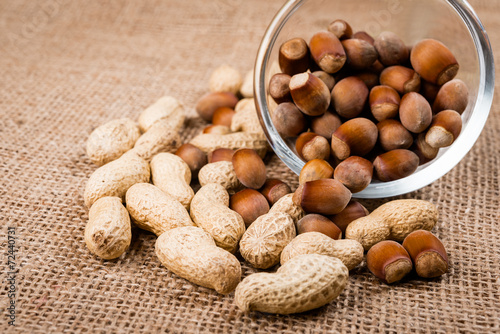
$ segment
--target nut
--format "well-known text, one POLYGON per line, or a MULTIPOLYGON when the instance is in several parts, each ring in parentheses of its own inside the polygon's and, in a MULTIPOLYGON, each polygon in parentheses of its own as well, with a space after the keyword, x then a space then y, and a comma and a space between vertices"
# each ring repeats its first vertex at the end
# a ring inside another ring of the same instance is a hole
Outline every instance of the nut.
POLYGON ((374 45, 378 53, 380 62, 386 66, 399 65, 403 64, 407 61, 409 57, 409 53, 408 49, 405 44, 400 37, 396 34, 388 31, 384 31, 374 40, 374 45))
POLYGON ((356 201, 351 200, 344 210, 337 214, 333 216, 329 216, 329 218, 341 231, 344 235, 347 227, 351 222, 357 219, 368 215, 369 213, 367 209, 363 205, 356 201))
POLYGON ((191 144, 199 148, 203 151, 207 153, 219 148, 237 149, 242 148, 250 148, 256 150, 259 155, 263 157, 267 150, 268 144, 265 136, 264 135, 257 133, 238 132, 225 135, 207 134, 202 134, 195 137, 190 141, 191 144))
POLYGON ((283 265, 291 259, 302 254, 316 254, 325 255, 340 259, 349 271, 353 269, 364 259, 364 250, 361 244, 354 240, 344 239, 346 240, 335 240, 319 232, 305 232, 307 233, 300 234, 287 245, 281 254, 281 264, 283 265))
POLYGON ((132 150, 139 156, 148 161, 152 160, 152 157, 161 152, 175 152, 182 142, 178 130, 173 127, 169 118, 162 118, 154 123, 136 142, 132 150))
POLYGON ((298 205, 293 202, 293 198, 294 194, 290 193, 282 197, 275 203, 271 206, 269 213, 285 213, 289 215, 296 224, 305 214, 304 210, 298 205))
POLYGON ((157 240, 155 246, 155 251, 158 258, 165 267, 177 275, 195 284, 216 290, 218 293, 225 294, 232 292, 241 280, 241 266, 237 258, 230 253, 216 246, 215 242, 211 236, 200 228, 188 226, 170 230, 162 234, 157 240))
POLYGON ((332 166, 326 161, 321 159, 314 159, 307 162, 303 167, 300 173, 299 178, 299 184, 304 184, 305 182, 327 178, 332 178, 334 170, 332 166))
POLYGON ((328 89, 330 92, 333 88, 335 84, 335 80, 333 76, 323 71, 316 71, 312 73, 315 76, 321 79, 325 84, 328 88, 328 89))
POLYGON ((358 31, 352 35, 352 38, 359 39, 366 41, 371 44, 374 45, 374 41, 375 41, 373 37, 366 32, 364 31, 358 31))
POLYGON ((295 146, 297 153, 302 160, 309 161, 315 159, 320 159, 327 160, 330 155, 330 145, 327 139, 314 133, 310 132, 305 132, 300 135, 297 139, 295 146))
POLYGON ((332 135, 338 128, 342 123, 339 117, 336 113, 331 111, 327 111, 322 116, 312 117, 310 122, 311 124, 311 130, 315 133, 326 138, 328 140, 330 140, 332 135))
POLYGON ((405 237, 413 231, 422 229, 431 230, 437 222, 438 216, 437 208, 430 202, 419 200, 395 200, 384 204, 365 217, 357 219, 350 223, 346 230, 345 235, 347 239, 352 239, 356 240, 362 244, 365 250, 369 250, 372 246, 383 240, 388 240, 403 241, 405 237))
POLYGON ((208 164, 201 168, 198 177, 200 185, 203 186, 207 185, 211 183, 215 183, 220 185, 228 191, 234 192, 242 188, 242 184, 240 182, 237 177, 231 161, 216 161, 208 164))
POLYGON ((94 202, 89 212, 89 220, 85 228, 85 242, 90 252, 104 259, 115 259, 122 255, 129 246, 131 242, 131 225, 129 215, 127 211, 124 207, 119 197, 110 197, 106 196, 101 198, 94 202))
POLYGON ((448 271, 448 259, 445 248, 440 240, 430 232, 425 230, 419 230, 411 233, 405 238, 402 245, 408 252, 415 266, 417 274, 421 277, 428 278, 432 278, 440 276, 444 274, 448 271))
POLYGON ((248 133, 255 133, 260 135, 265 136, 260 123, 255 105, 255 102, 253 98, 248 99, 243 99, 239 101, 235 108, 235 114, 232 119, 231 126, 231 131, 235 132, 242 131, 248 133))
POLYGON ((367 70, 362 72, 355 74, 355 78, 356 77, 362 81, 367 87, 370 90, 374 87, 380 84, 379 81, 379 74, 375 73, 370 70, 367 70))
POLYGON ((225 135, 233 132, 231 130, 229 127, 222 125, 209 125, 205 127, 202 132, 204 134, 212 134, 225 135))
POLYGON ((370 161, 360 157, 356 156, 352 156, 339 163, 335 169, 334 174, 334 179, 337 179, 339 181, 353 193, 359 192, 366 188, 370 183, 372 179, 373 173, 373 166, 370 161))
POLYGON ((330 103, 330 92, 327 86, 321 79, 310 73, 303 73, 297 74, 292 77, 289 84, 290 91, 293 101, 299 109, 305 114, 311 116, 318 116, 325 113, 330 103))
POLYGON ((453 79, 442 86, 439 90, 434 101, 433 106, 433 111, 437 113, 438 112, 449 109, 454 110, 460 114, 464 112, 468 104, 469 95, 467 86, 464 82, 459 79, 453 79))
POLYGON ((378 56, 377 51, 373 45, 368 42, 361 39, 346 39, 342 41, 342 42, 347 58, 347 64, 353 69, 359 70, 368 68, 377 60, 378 56))
POLYGON ((420 94, 422 95, 431 103, 435 100, 438 93, 441 87, 428 82, 424 80, 421 80, 421 85, 420 94))
POLYGON ((94 164, 101 166, 118 158, 133 147, 135 143, 140 136, 140 131, 138 125, 128 118, 123 118, 110 121, 94 129, 87 140, 86 151, 89 158, 94 164))
POLYGON ((353 155, 363 156, 371 151, 374 147, 377 141, 378 134, 378 130, 375 124, 366 118, 355 118, 345 122, 333 133, 331 141, 331 146, 333 154, 340 160, 344 160, 353 155))
POLYGON ((212 183, 204 186, 196 193, 192 201, 190 211, 191 217, 196 225, 200 227, 213 237, 216 245, 232 253, 236 251, 240 239, 245 231, 245 224, 241 216, 236 212, 229 208, 229 193, 219 184, 212 183))
POLYGON ((414 153, 418 156, 420 160, 419 164, 421 165, 435 158, 439 152, 439 148, 435 148, 430 146, 425 140, 425 133, 420 133, 415 141, 415 146, 414 153))
POLYGON ((237 94, 242 86, 243 80, 239 71, 232 67, 228 65, 222 65, 213 71, 209 79, 209 88, 210 92, 229 92, 233 94, 237 94))
POLYGON ((369 99, 370 108, 373 115, 377 121, 382 121, 386 119, 394 118, 398 115, 400 103, 400 97, 397 91, 392 88, 392 87, 381 85, 372 88, 370 92, 369 99))
POLYGON ((240 252, 244 259, 256 268, 265 269, 269 268, 279 263, 281 252, 284 248, 296 235, 295 225, 293 220, 288 214, 279 212, 270 212, 256 219, 248 228, 243 235, 240 242, 240 252))
POLYGON ((151 177, 153 184, 161 190, 177 200, 188 210, 189 210, 190 203, 194 195, 194 190, 190 187, 191 177, 191 172, 188 164, 179 157, 170 153, 160 153, 153 157, 150 164, 151 172, 151 177))
POLYGON ((332 32, 337 38, 341 40, 346 39, 350 39, 352 36, 353 32, 351 27, 346 21, 339 19, 332 21, 328 26, 328 31, 332 32))
POLYGON ((235 171, 237 177, 242 184, 248 188, 257 189, 261 188, 264 184, 266 180, 266 167, 264 163, 258 154, 254 150, 250 149, 239 149, 233 154, 232 161, 233 167, 235 171))
POLYGON ((211 122, 215 111, 219 108, 223 107, 234 108, 238 102, 238 98, 232 93, 226 92, 218 92, 214 93, 209 93, 201 97, 196 104, 195 108, 200 117, 206 121, 211 122))
POLYGON ((297 233, 300 234, 311 232, 318 232, 323 234, 327 236, 332 239, 340 239, 342 235, 341 231, 331 220, 324 216, 317 214, 309 214, 300 219, 297 223, 297 233))
POLYGON ((399 281, 411 271, 413 266, 410 258, 405 248, 395 241, 387 240, 386 241, 382 241, 376 244, 368 251, 366 260, 368 269, 378 278, 384 282, 390 284, 399 281))
POLYGON ((222 125, 230 128, 232 119, 235 113, 234 109, 227 107, 222 107, 217 109, 216 109, 213 115, 212 122, 213 125, 222 125))
POLYGON ((285 42, 280 46, 279 53, 279 65, 282 72, 291 76, 300 73, 304 72, 308 69, 309 65, 309 49, 306 42, 301 38, 294 38, 285 42))
POLYGON ((313 254, 306 254, 295 257, 279 268, 276 273, 257 273, 249 275, 237 286, 235 293, 235 301, 239 308, 245 312, 254 311, 282 314, 300 313, 320 307, 334 300, 345 288, 348 278, 348 269, 339 259, 323 255, 313 254))
POLYGON ((383 85, 389 86, 396 90, 399 94, 405 94, 411 92, 418 92, 420 89, 421 82, 419 74, 412 69, 404 67, 405 66, 396 65, 385 68, 380 75, 380 83, 383 85))
POLYGON ((441 86, 455 77, 459 69, 459 65, 456 59, 450 50, 442 43, 433 39, 424 39, 414 45, 411 52, 410 58, 412 66, 419 75, 425 80, 437 85, 441 86))
POLYGON ((461 117, 459 113, 453 110, 443 110, 433 117, 432 122, 425 136, 425 140, 431 147, 435 148, 439 148, 449 146, 454 142, 460 133, 462 128, 462 121, 461 117))
POLYGON ((413 137, 409 131, 398 121, 393 119, 387 119, 378 123, 377 126, 379 133, 378 137, 380 145, 384 150, 389 151, 397 149, 406 149, 410 148, 413 142, 413 137))
POLYGON ((235 151, 235 150, 223 148, 218 148, 208 154, 208 161, 209 163, 213 163, 221 161, 227 161, 232 162, 232 157, 235 151))
POLYGON ((352 76, 340 80, 334 87, 332 91, 331 96, 335 110, 339 116, 350 119, 356 117, 361 113, 368 98, 369 90, 362 80, 356 77, 352 76))
POLYGON ((289 84, 290 84, 291 76, 287 74, 281 73, 277 73, 272 76, 269 82, 269 88, 268 88, 270 96, 275 100, 275 102, 279 104, 284 102, 288 102, 292 101, 292 97, 290 93, 290 89, 289 84))
POLYGON ((263 187, 259 190, 263 196, 267 199, 269 205, 273 205, 280 199, 284 196, 291 193, 291 189, 287 184, 282 181, 278 179, 267 179, 263 187))
POLYGON ((150 176, 150 168, 148 162, 140 157, 131 150, 117 159, 97 169, 88 179, 84 194, 84 202, 89 209, 97 199, 107 196, 116 196, 124 200, 126 192, 133 184, 143 182, 149 182, 150 176))
POLYGON ((253 84, 254 72, 253 70, 249 70, 244 77, 242 87, 241 85, 240 91, 241 95, 245 98, 253 98, 254 96, 253 84))
POLYGON ((126 196, 127 209, 133 219, 134 223, 140 228, 154 233, 159 236, 166 231, 179 227, 186 226, 195 226, 187 210, 180 202, 161 190, 157 187, 148 183, 137 183, 128 189, 126 196))
POLYGON ((297 136, 308 128, 308 121, 305 115, 298 109, 294 103, 288 102, 283 103, 279 104, 272 114, 272 121, 276 129, 280 135, 287 137, 292 137, 297 136))
POLYGON ((245 189, 238 192, 231 196, 229 208, 241 215, 245 223, 246 228, 251 225, 258 217, 263 215, 269 212, 269 205, 267 199, 259 192, 255 190, 251 189, 245 189))
POLYGON ((377 156, 373 163, 377 178, 383 182, 391 181, 403 178, 412 174, 417 169, 420 160, 416 154, 411 151, 403 149, 396 149, 377 156))
POLYGON ((351 198, 351 193, 340 181, 333 179, 319 179, 321 180, 310 181, 303 184, 294 192, 293 200, 295 204, 301 206, 304 211, 308 213, 316 213, 324 215, 332 215, 341 212, 346 206, 351 198))
POLYGON ((401 100, 399 113, 401 122, 404 127, 410 131, 414 133, 419 133, 424 131, 428 128, 432 121, 432 111, 429 103, 423 96, 415 92, 411 92, 404 95, 401 100))
POLYGON ((203 166, 207 164, 207 154, 192 144, 187 143, 180 146, 175 153, 179 157, 186 162, 190 169, 191 173, 193 179, 197 179, 199 171, 203 166))
POLYGON ((324 71, 328 73, 336 73, 342 68, 346 61, 346 54, 341 42, 333 33, 326 31, 322 31, 314 34, 311 39, 309 45, 311 56, 319 67, 324 71))
POLYGON ((138 119, 139 127, 142 132, 147 132, 153 125, 153 124, 162 119, 168 119, 171 126, 177 131, 183 126, 185 118, 184 109, 182 105, 178 100, 173 97, 169 96, 164 96, 158 100, 153 104, 147 108, 140 114, 138 119))

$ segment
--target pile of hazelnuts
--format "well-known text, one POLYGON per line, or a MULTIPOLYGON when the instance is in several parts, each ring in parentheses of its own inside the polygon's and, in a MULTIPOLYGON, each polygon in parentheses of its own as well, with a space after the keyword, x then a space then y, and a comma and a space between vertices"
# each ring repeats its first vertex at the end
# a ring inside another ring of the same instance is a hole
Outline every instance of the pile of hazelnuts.
POLYGON ((400 37, 392 32, 383 32, 375 39, 363 31, 354 33, 350 25, 343 20, 335 20, 329 24, 327 31, 321 31, 314 34, 308 44, 303 38, 293 38, 283 43, 279 50, 279 66, 282 72, 272 75, 268 87, 269 96, 278 104, 271 113, 274 126, 281 136, 295 142, 296 154, 307 162, 301 175, 301 183, 320 178, 334 178, 341 182, 352 192, 358 192, 367 187, 374 178, 384 182, 400 179, 410 175, 421 165, 435 158, 440 148, 452 145, 462 130, 462 115, 468 104, 468 89, 464 82, 455 78, 459 69, 459 65, 454 55, 443 43, 434 39, 424 39, 411 46, 406 45, 400 37))

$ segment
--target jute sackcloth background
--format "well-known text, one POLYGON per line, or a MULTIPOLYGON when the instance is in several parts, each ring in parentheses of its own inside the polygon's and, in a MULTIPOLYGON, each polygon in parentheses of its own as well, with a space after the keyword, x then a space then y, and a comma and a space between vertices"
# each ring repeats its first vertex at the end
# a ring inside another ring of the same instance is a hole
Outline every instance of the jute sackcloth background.
MULTIPOLYGON (((85 155, 85 141, 92 130, 107 121, 123 117, 136 118, 143 109, 164 95, 173 95, 183 102, 189 117, 182 138, 191 138, 206 124, 195 115, 194 106, 198 98, 207 92, 209 73, 220 64, 229 63, 244 72, 252 68, 258 46, 265 29, 282 2, 261 0, 171 1, 76 1, 56 0, 22 1, 0 1, 0 251, 1 257, 0 332, 40 333, 107 332, 153 332, 268 333, 379 332, 402 333, 415 331, 429 333, 471 332, 486 333, 500 332, 500 271, 499 224, 500 106, 498 81, 490 118, 480 138, 470 153, 449 173, 431 185, 403 197, 429 200, 440 207, 440 220, 434 231, 444 242, 450 258, 450 271, 440 279, 425 280, 414 277, 389 287, 372 276, 364 266, 352 272, 347 288, 335 301, 322 308, 299 315, 279 316, 258 313, 242 314, 233 301, 234 294, 224 296, 181 279, 161 266, 154 253, 155 235, 136 229, 130 249, 116 261, 104 261, 89 253, 82 237, 88 218, 82 196, 87 178, 96 168, 85 155), (8 234, 9 228, 16 231, 16 327, 8 326, 8 234)), ((496 63, 500 65, 500 1, 471 1, 487 28, 494 48, 496 63)), ((277 158, 270 157, 269 176, 282 178, 296 188, 296 178, 277 158)), ((363 201, 371 211, 383 201, 363 201)), ((243 276, 255 271, 243 263, 243 276)))

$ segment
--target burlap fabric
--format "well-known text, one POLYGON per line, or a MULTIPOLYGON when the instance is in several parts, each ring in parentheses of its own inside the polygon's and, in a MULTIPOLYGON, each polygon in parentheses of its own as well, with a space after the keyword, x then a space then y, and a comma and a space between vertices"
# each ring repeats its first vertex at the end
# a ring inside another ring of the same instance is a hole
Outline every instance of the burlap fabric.
MULTIPOLYGON (((183 137, 189 139, 205 125, 194 113, 195 101, 206 92, 210 72, 218 65, 228 62, 243 71, 251 68, 263 31, 283 1, 218 0, 214 1, 74 1, 60 0, 18 1, 0 1, 0 199, 0 251, 1 257, 0 332, 47 333, 170 332, 265 333, 382 332, 399 333, 416 331, 429 333, 470 332, 487 333, 500 332, 500 292, 499 203, 500 127, 499 86, 488 123, 473 150, 448 174, 428 187, 403 197, 430 200, 439 206, 441 217, 435 231, 447 247, 450 260, 450 272, 440 279, 424 280, 413 277, 400 284, 388 286, 375 279, 364 266, 352 272, 348 286, 338 299, 326 306, 300 315, 278 316, 258 313, 242 314, 233 301, 234 295, 222 296, 211 290, 190 284, 162 267, 154 253, 155 235, 136 229, 130 249, 118 260, 104 261, 89 253, 84 243, 83 232, 88 218, 82 196, 86 180, 96 168, 85 155, 85 140, 94 128, 109 120, 122 117, 136 118, 143 109, 162 95, 171 94, 185 103, 189 118, 183 137), (16 327, 8 326, 8 232, 14 230, 16 238, 16 327)), ((488 29, 495 51, 499 51, 500 35, 497 14, 500 9, 500 1, 471 1, 488 29)), ((295 188, 297 179, 278 159, 270 157, 269 175, 287 180, 295 188)), ((371 210, 382 201, 363 201, 371 210)), ((254 271, 243 265, 244 277, 254 271)))

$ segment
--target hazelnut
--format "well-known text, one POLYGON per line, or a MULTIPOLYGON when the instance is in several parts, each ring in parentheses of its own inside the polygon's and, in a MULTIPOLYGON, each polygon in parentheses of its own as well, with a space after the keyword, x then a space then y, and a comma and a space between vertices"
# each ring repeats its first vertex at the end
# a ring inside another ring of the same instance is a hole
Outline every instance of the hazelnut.
POLYGON ((340 126, 342 122, 337 114, 330 111, 326 111, 323 115, 315 117, 311 117, 310 122, 311 126, 311 130, 315 133, 326 138, 326 139, 330 140, 332 135, 340 126))
POLYGON ((462 125, 462 121, 461 117, 459 113, 453 110, 443 110, 433 117, 432 122, 425 136, 425 140, 431 147, 435 148, 439 148, 449 146, 456 140, 461 131, 462 125))
POLYGON ((231 149, 223 148, 218 148, 208 154, 208 161, 209 163, 213 163, 221 161, 231 161, 235 151, 231 149))
POLYGON ((409 254, 415 266, 416 272, 418 276, 426 278, 432 278, 440 276, 444 274, 448 271, 448 258, 445 248, 440 240, 430 232, 425 230, 418 230, 409 234, 404 240, 402 244, 409 254))
POLYGON ((334 174, 334 178, 341 182, 345 186, 353 193, 359 192, 366 188, 370 183, 372 179, 373 173, 373 166, 371 162, 363 158, 356 156, 352 156, 339 163, 335 169, 334 174))
POLYGON ((349 119, 357 116, 362 112, 368 97, 369 91, 364 82, 360 79, 354 76, 350 76, 339 81, 334 87, 332 91, 331 96, 334 108, 338 115, 349 119))
POLYGON ((244 221, 246 227, 247 227, 260 216, 268 213, 270 208, 267 200, 261 193, 256 190, 252 189, 245 189, 238 192, 231 196, 229 205, 230 209, 240 214, 244 221))
POLYGON ((345 51, 347 59, 347 64, 353 69, 357 69, 357 70, 369 68, 377 59, 378 55, 377 51, 373 45, 363 40, 359 39, 347 39, 342 41, 342 45, 345 51))
POLYGON ((219 108, 223 107, 234 108, 238 102, 238 98, 232 93, 226 92, 217 92, 215 93, 209 93, 200 98, 197 103, 195 108, 198 114, 206 121, 211 122, 213 117, 214 112, 219 108))
POLYGON ((383 182, 391 181, 403 178, 412 174, 417 168, 419 164, 419 157, 411 151, 403 149, 397 149, 381 154, 374 160, 373 165, 378 179, 383 182))
POLYGON ((213 125, 221 125, 229 127, 231 126, 232 117, 234 116, 235 112, 233 108, 223 107, 216 109, 213 115, 212 122, 213 125))
POLYGON ((421 85, 420 94, 423 96, 431 103, 435 100, 438 93, 441 87, 428 82, 424 80, 421 80, 421 85))
POLYGON ((379 85, 379 75, 376 73, 369 71, 364 71, 355 75, 355 77, 356 77, 363 81, 369 90, 378 85, 379 85))
POLYGON ((256 189, 261 188, 264 184, 266 180, 266 167, 260 156, 256 152, 255 150, 251 149, 242 148, 235 151, 232 157, 232 162, 235 173, 239 181, 245 186, 249 188, 256 189))
POLYGON ((321 159, 314 159, 307 162, 302 169, 299 176, 299 185, 309 181, 317 180, 325 178, 332 178, 334 170, 332 166, 326 161, 321 159))
POLYGON ((411 271, 413 266, 410 256, 403 246, 394 241, 387 240, 378 243, 371 247, 366 256, 367 266, 370 272, 385 283, 393 283, 399 281, 411 271))
POLYGON ((291 193, 291 189, 287 184, 282 181, 278 179, 267 179, 263 187, 259 190, 267 200, 270 206, 274 205, 279 199, 286 195, 291 193))
POLYGON ((400 37, 396 34, 388 31, 384 31, 376 38, 374 42, 374 46, 378 53, 380 62, 386 66, 398 65, 403 64, 408 60, 409 54, 408 49, 405 44, 400 37))
POLYGON ((468 104, 469 95, 467 86, 462 80, 458 79, 453 79, 442 86, 439 90, 435 98, 433 105, 433 111, 436 113, 448 109, 454 110, 460 114, 464 112, 468 104))
POLYGON ((319 159, 328 160, 330 153, 330 145, 327 139, 312 132, 305 132, 300 135, 297 139, 295 147, 298 155, 302 160, 309 161, 315 159, 319 159))
POLYGON ((293 198, 293 202, 302 208, 306 213, 316 213, 324 215, 333 215, 341 212, 347 205, 351 198, 351 193, 340 181, 333 179, 319 179, 321 180, 310 181, 300 185, 295 192, 293 198))
POLYGON ((379 142, 381 146, 384 150, 389 151, 397 149, 406 149, 410 148, 413 142, 413 137, 411 134, 399 121, 391 119, 380 121, 377 126, 379 133, 379 142))
POLYGON ((328 31, 329 31, 335 35, 339 40, 347 39, 351 38, 351 37, 353 33, 351 26, 345 21, 340 19, 339 19, 332 21, 328 26, 328 31))
POLYGON ((274 125, 276 129, 282 136, 289 137, 293 137, 297 136, 308 128, 308 121, 305 115, 298 109, 294 103, 289 102, 285 102, 278 105, 272 114, 272 120, 274 125))
POLYGON ((390 87, 383 85, 379 85, 381 86, 376 86, 371 89, 369 97, 369 102, 371 111, 376 120, 381 121, 387 119, 396 117, 398 115, 400 102, 400 97, 397 91, 390 87))
POLYGON ((279 65, 282 72, 291 76, 300 73, 307 71, 309 64, 309 49, 307 45, 306 41, 301 38, 294 38, 285 42, 280 46, 279 53, 279 65))
POLYGON ((412 69, 400 65, 396 65, 385 68, 380 75, 380 83, 383 85, 389 86, 396 90, 399 94, 405 94, 409 92, 418 92, 420 89, 420 78, 419 74, 412 69))
POLYGON ((352 38, 356 39, 360 39, 365 41, 371 44, 372 45, 374 45, 374 38, 366 32, 364 31, 358 31, 352 35, 352 38))
POLYGON ((423 96, 415 92, 411 92, 404 95, 401 100, 400 104, 399 113, 400 119, 403 126, 410 131, 414 133, 419 133, 425 131, 432 122, 432 112, 431 107, 429 103, 423 96))
POLYGON ((414 45, 411 52, 410 58, 412 66, 415 70, 423 79, 439 86, 440 86, 454 78, 459 70, 459 65, 456 59, 450 50, 442 43, 433 39, 424 39, 414 45))
POLYGON ((421 165, 435 158, 439 152, 439 148, 435 148, 429 145, 425 140, 425 133, 420 133, 417 137, 415 141, 415 145, 414 152, 419 157, 420 161, 419 160, 419 165, 421 165))
POLYGON ((321 31, 313 35, 310 41, 309 46, 312 57, 318 66, 324 71, 328 73, 336 73, 342 68, 346 61, 346 56, 345 51, 339 39, 333 33, 326 31, 321 31))
POLYGON ((354 118, 342 124, 332 135, 331 143, 332 151, 337 159, 344 160, 353 155, 363 156, 371 151, 377 142, 378 130, 375 124, 366 118, 354 118))
POLYGON ((229 127, 222 125, 208 125, 203 129, 202 133, 207 134, 214 134, 225 135, 231 133, 231 129, 229 127))
POLYGON ((335 80, 333 76, 323 71, 316 71, 312 73, 312 74, 316 76, 322 80, 328 88, 330 92, 332 90, 335 84, 335 80))
POLYGON ((178 156, 185 161, 188 165, 191 171, 192 176, 194 179, 197 178, 198 172, 203 166, 207 164, 207 154, 192 144, 187 143, 180 146, 174 154, 178 156))
POLYGON ((305 114, 311 116, 318 116, 325 113, 330 103, 330 92, 324 82, 319 78, 309 73, 305 72, 305 73, 296 74, 291 79, 289 85, 291 94, 293 101, 299 109, 301 111, 305 114))
POLYGON ((339 227, 343 234, 344 234, 347 227, 351 222, 357 219, 368 215, 369 213, 367 209, 363 205, 356 201, 351 200, 345 208, 339 213, 335 215, 328 217, 333 223, 339 227))
POLYGON ((272 76, 269 82, 269 93, 274 100, 279 104, 285 102, 290 102, 292 99, 290 92, 290 87, 289 87, 291 76, 281 73, 277 73, 272 76))
POLYGON ((297 223, 297 230, 298 234, 310 232, 318 232, 324 234, 333 239, 340 239, 342 235, 341 231, 331 220, 324 216, 317 214, 309 214, 301 218, 297 223))

